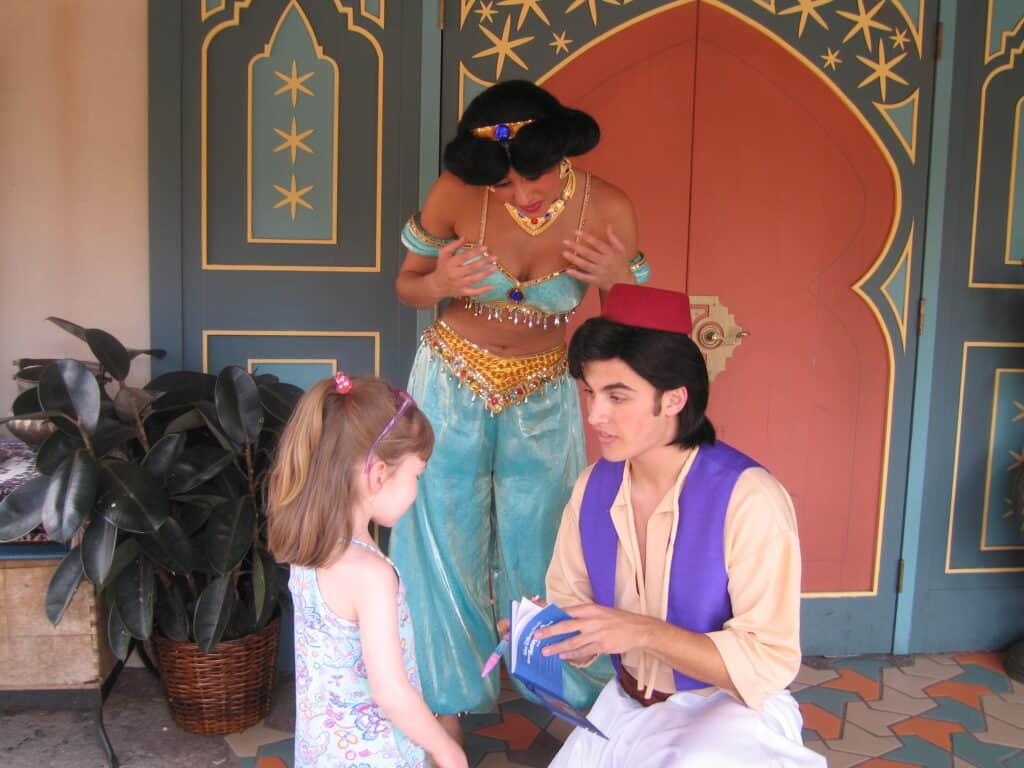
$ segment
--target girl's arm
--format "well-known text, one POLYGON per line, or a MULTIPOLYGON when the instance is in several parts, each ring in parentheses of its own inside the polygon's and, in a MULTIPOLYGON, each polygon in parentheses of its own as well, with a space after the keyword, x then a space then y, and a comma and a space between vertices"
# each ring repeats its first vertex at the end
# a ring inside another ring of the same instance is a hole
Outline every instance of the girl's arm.
POLYGON ((365 576, 359 583, 352 596, 359 626, 361 644, 373 700, 383 711, 391 723, 428 752, 440 768, 464 768, 468 765, 465 753, 436 720, 419 693, 409 682, 404 664, 398 630, 397 596, 397 576, 389 564, 378 558, 362 564, 365 576))

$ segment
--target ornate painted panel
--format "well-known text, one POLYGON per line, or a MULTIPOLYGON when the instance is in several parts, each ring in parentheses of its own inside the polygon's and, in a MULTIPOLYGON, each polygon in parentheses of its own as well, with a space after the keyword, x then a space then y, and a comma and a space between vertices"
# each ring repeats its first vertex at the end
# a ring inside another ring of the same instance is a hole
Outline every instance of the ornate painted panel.
POLYGON ((1008 0, 988 0, 984 33, 984 60, 978 73, 981 78, 971 240, 970 285, 977 288, 1024 289, 1024 176, 1024 152, 1021 119, 1024 108, 1024 67, 1017 62, 1024 49, 1024 32, 1021 3, 1008 0))
POLYGON ((626 189, 637 204, 643 248, 652 264, 655 284, 691 292, 699 341, 715 374, 710 412, 723 438, 749 451, 776 472, 794 495, 804 544, 807 648, 831 653, 891 647, 916 345, 915 323, 923 244, 920 233, 925 209, 936 5, 925 0, 878 2, 838 0, 634 0, 620 3, 462 0, 449 8, 445 32, 443 137, 451 135, 460 110, 475 93, 495 80, 522 77, 541 81, 566 101, 594 113, 602 127, 602 144, 581 162, 626 189))
POLYGON ((216 372, 229 362, 305 385, 340 368, 353 373, 381 373, 402 382, 411 362, 415 340, 415 313, 397 305, 392 284, 403 256, 397 234, 415 201, 419 159, 417 143, 403 134, 418 123, 421 10, 417 4, 378 0, 195 0, 183 4, 153 4, 154 25, 179 32, 176 63, 167 52, 156 64, 165 99, 170 96, 175 68, 180 92, 180 333, 183 364, 216 372))
POLYGON ((934 299, 929 296, 929 312, 934 308, 934 363, 930 371, 931 397, 927 414, 927 449, 921 511, 921 554, 916 572, 909 651, 1000 647, 1020 634, 1020 591, 1024 586, 1024 538, 1021 517, 1013 513, 1014 482, 1024 459, 1024 304, 1022 300, 1020 163, 1019 140, 1021 106, 1024 101, 1024 3, 1014 0, 992 0, 958 7, 956 15, 949 111, 936 119, 948 122, 948 152, 939 158, 946 166, 944 233, 934 299))

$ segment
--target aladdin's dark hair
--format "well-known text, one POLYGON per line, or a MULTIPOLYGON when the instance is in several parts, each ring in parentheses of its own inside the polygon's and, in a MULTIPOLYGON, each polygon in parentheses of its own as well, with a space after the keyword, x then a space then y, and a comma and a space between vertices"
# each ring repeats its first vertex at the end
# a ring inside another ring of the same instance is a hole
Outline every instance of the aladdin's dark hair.
POLYGON ((511 80, 497 83, 481 93, 472 100, 461 117, 456 135, 446 146, 443 155, 444 167, 467 184, 482 186, 496 183, 505 178, 510 168, 529 179, 554 168, 563 158, 584 154, 596 146, 600 138, 598 123, 585 112, 565 107, 551 94, 531 82, 523 80, 511 80), (521 128, 512 140, 504 143, 473 135, 472 128, 533 119, 532 123, 521 128))
POLYGON ((715 429, 705 414, 709 396, 709 382, 706 364, 697 346, 689 337, 679 333, 641 328, 616 323, 601 317, 593 317, 584 322, 571 338, 568 353, 570 374, 577 379, 583 378, 583 365, 588 362, 619 358, 657 390, 659 397, 662 392, 686 386, 688 396, 686 404, 678 416, 677 434, 671 444, 689 447, 715 443, 715 429))
MULTIPOLYGON (((287 424, 277 448, 267 487, 268 547, 278 561, 309 567, 322 567, 340 552, 338 540, 350 538, 352 530, 351 509, 361 501, 357 487, 357 478, 375 441, 398 411, 401 401, 395 390, 384 380, 374 377, 354 377, 348 394, 337 393, 334 379, 325 379, 312 386, 300 399, 287 424)), ((373 449, 376 456, 392 468, 412 453, 427 461, 432 451, 434 436, 430 422, 417 406, 406 410, 388 434, 373 449)))

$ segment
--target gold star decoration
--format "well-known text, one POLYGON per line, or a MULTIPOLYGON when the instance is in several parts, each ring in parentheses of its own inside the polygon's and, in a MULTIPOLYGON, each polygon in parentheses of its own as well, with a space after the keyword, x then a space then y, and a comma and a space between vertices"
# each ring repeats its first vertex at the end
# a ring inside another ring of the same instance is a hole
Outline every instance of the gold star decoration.
POLYGON ((1020 411, 1012 418, 1012 422, 1021 421, 1024 417, 1024 403, 1018 401, 1014 401, 1014 406, 1020 411))
POLYGON ((890 37, 894 48, 904 49, 908 41, 908 34, 907 30, 896 30, 894 35, 890 37))
POLYGON ((800 18, 798 32, 798 37, 801 37, 805 29, 806 23, 809 16, 824 29, 828 30, 828 25, 816 8, 829 4, 833 0, 796 0, 796 4, 788 8, 778 11, 779 15, 787 15, 800 13, 800 18))
POLYGON ((502 0, 497 4, 500 6, 520 6, 520 13, 517 22, 516 30, 519 31, 522 27, 531 11, 537 15, 547 26, 550 26, 550 22, 539 5, 539 0, 502 0))
POLYGON ((313 97, 314 93, 303 84, 315 75, 313 71, 300 76, 297 72, 297 65, 295 60, 292 60, 291 75, 289 76, 281 72, 275 71, 275 75, 282 80, 285 84, 273 93, 278 95, 287 91, 291 92, 292 107, 295 107, 299 90, 300 91, 313 97))
POLYGON ((289 148, 291 152, 291 164, 294 165, 296 161, 296 150, 301 149, 309 154, 313 154, 313 150, 303 142, 304 140, 312 134, 315 129, 310 129, 298 134, 297 130, 295 117, 293 115, 291 123, 291 129, 289 133, 275 127, 274 130, 284 141, 274 149, 275 153, 289 148))
POLYGON ((858 55, 858 59, 872 70, 872 73, 859 83, 858 88, 862 88, 875 80, 879 82, 882 101, 886 102, 887 81, 891 79, 895 82, 907 85, 907 81, 893 71, 894 67, 908 55, 905 51, 893 59, 886 61, 883 42, 879 40, 878 59, 875 60, 858 55))
POLYGON ((274 209, 289 205, 291 210, 291 218, 294 222, 296 215, 296 206, 300 205, 312 211, 314 206, 302 198, 315 187, 312 185, 297 190, 295 174, 291 174, 291 181, 290 188, 286 188, 279 185, 273 185, 276 191, 284 197, 274 205, 274 209))
POLYGON ((525 62, 515 53, 514 49, 533 40, 533 35, 513 40, 509 40, 511 17, 507 16, 505 20, 503 32, 500 39, 485 27, 479 27, 482 33, 489 38, 494 45, 473 55, 474 59, 492 55, 496 55, 496 71, 495 80, 500 79, 506 57, 513 61, 525 70, 528 68, 525 62))
POLYGON ((1012 471, 1024 465, 1024 450, 1018 453, 1011 450, 1009 452, 1010 456, 1014 459, 1014 463, 1009 466, 1007 471, 1012 471))
MULTIPOLYGON (((572 0, 571 5, 566 9, 565 14, 572 12, 586 3, 589 10, 592 21, 595 27, 597 26, 597 0, 572 0)), ((617 6, 621 4, 619 0, 602 0, 604 3, 617 6)))
POLYGON ((481 7, 474 12, 480 15, 480 24, 493 22, 493 17, 497 12, 493 7, 493 0, 490 2, 482 2, 481 7))
POLYGON ((552 33, 553 41, 547 44, 555 48, 555 54, 564 53, 569 53, 569 45, 574 41, 567 38, 567 33, 563 31, 561 34, 552 33))
POLYGON ((886 0, 881 0, 869 11, 865 11, 864 0, 857 0, 858 13, 842 11, 836 11, 837 14, 854 22, 854 24, 843 39, 844 44, 859 32, 863 33, 867 49, 870 53, 872 47, 871 29, 876 29, 882 31, 888 31, 890 27, 874 19, 874 17, 884 4, 886 0))
POLYGON ((823 60, 823 67, 835 71, 838 65, 843 61, 839 58, 838 51, 834 51, 830 48, 827 48, 827 54, 820 56, 823 60))

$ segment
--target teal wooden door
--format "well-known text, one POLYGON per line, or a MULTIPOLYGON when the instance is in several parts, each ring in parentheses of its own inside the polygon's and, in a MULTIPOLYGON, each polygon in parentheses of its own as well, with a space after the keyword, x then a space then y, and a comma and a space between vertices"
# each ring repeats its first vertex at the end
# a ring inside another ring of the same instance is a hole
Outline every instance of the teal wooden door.
MULTIPOLYGON (((921 270, 937 3, 928 0, 879 2, 748 0, 519 1, 449 3, 444 35, 442 133, 450 137, 460 111, 473 95, 495 80, 521 77, 540 81, 568 103, 589 110, 602 126, 602 144, 578 162, 624 188, 637 204, 642 246, 652 264, 654 286, 688 290, 697 318, 695 335, 714 373, 710 412, 722 438, 751 453, 777 474, 795 498, 804 558, 803 640, 805 653, 887 652, 892 649, 916 351, 915 317, 921 270), (728 335, 740 327, 751 333, 741 344, 728 347, 701 337, 700 328, 721 321, 728 335), (709 306, 724 313, 707 317, 709 306)), ((591 296, 583 314, 597 310, 591 296)))
POLYGON ((1024 633, 1024 540, 1019 517, 1007 516, 1012 478, 1024 461, 1024 165, 1024 61, 1024 2, 1015 0, 960 4, 943 10, 947 44, 940 67, 946 71, 941 108, 936 110, 936 136, 948 150, 936 158, 945 205, 931 212, 929 235, 941 243, 941 260, 926 276, 927 317, 915 419, 915 456, 923 455, 923 476, 911 480, 911 504, 916 516, 907 532, 913 542, 919 525, 919 547, 900 607, 903 652, 996 649, 1024 633))
POLYGON ((403 384, 415 344, 415 313, 400 306, 392 288, 402 256, 397 232, 417 198, 420 40, 420 3, 374 0, 195 0, 150 4, 153 265, 152 294, 154 342, 171 350, 165 368, 180 366, 214 372, 231 363, 305 387, 339 368, 353 374, 381 374, 403 384))

